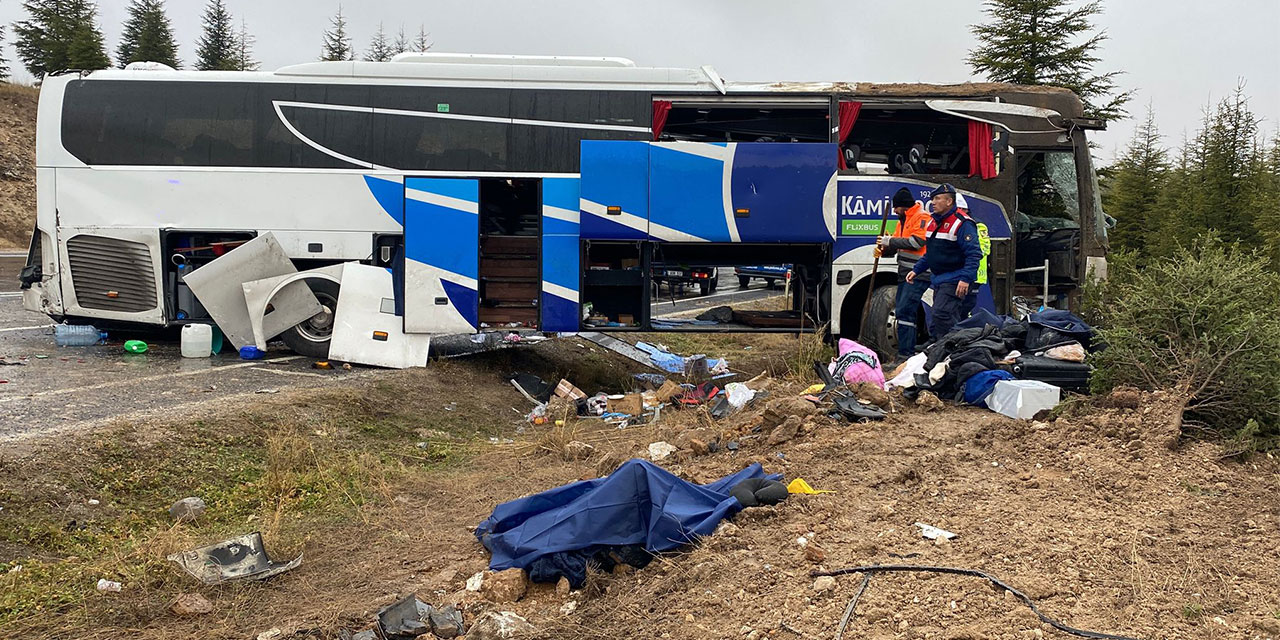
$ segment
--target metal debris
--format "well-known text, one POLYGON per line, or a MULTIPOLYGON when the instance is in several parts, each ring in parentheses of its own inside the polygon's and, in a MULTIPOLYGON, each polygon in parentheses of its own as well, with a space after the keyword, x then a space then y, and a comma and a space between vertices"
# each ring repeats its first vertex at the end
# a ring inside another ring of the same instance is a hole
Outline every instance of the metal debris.
POLYGON ((205 584, 219 584, 227 581, 244 579, 261 580, 292 570, 302 563, 302 554, 288 563, 280 564, 273 562, 265 552, 261 532, 254 532, 195 549, 169 555, 168 559, 176 563, 189 574, 205 584))

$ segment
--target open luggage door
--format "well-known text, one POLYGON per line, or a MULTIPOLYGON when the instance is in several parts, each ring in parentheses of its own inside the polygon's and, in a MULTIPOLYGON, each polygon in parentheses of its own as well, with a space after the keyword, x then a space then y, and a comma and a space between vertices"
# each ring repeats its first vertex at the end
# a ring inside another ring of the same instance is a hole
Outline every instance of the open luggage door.
POLYGON ((404 328, 406 333, 452 334, 475 332, 478 327, 479 304, 478 285, 479 257, 479 181, 474 179, 430 178, 406 178, 404 227, 405 261, 405 311, 404 328))

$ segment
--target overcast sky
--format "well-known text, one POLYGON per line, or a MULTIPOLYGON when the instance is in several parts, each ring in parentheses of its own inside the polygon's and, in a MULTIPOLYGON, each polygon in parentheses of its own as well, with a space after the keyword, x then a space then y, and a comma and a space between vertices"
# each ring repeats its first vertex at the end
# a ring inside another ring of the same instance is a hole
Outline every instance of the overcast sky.
MULTIPOLYGON (((603 0, 500 1, 496 0, 343 0, 342 5, 358 51, 363 52, 380 21, 393 34, 402 24, 411 35, 424 23, 434 42, 433 51, 628 57, 641 66, 695 67, 710 63, 728 80, 856 81, 953 83, 976 80, 963 60, 972 43, 968 26, 984 19, 979 1, 917 0, 910 2, 851 0, 649 0, 640 3, 603 0)), ((1254 112, 1265 119, 1263 131, 1277 132, 1280 115, 1280 0, 1108 0, 1096 24, 1111 36, 1101 53, 1100 70, 1124 70, 1118 83, 1137 92, 1129 110, 1139 118, 1151 103, 1167 143, 1176 145, 1196 128, 1206 105, 1228 94, 1244 78, 1254 112)), ((237 20, 243 18, 257 39, 256 55, 265 70, 318 58, 322 35, 340 0, 225 0, 237 20)), ((185 62, 193 59, 203 0, 168 0, 168 8, 185 62)), ((4 55, 18 80, 30 81, 13 53, 11 24, 26 17, 18 0, 0 0, 0 23, 6 26, 4 55)), ((127 0, 99 0, 101 24, 113 56, 126 13, 127 0)), ((1134 119, 1112 124, 1108 132, 1091 134, 1106 161, 1133 135, 1134 119)))

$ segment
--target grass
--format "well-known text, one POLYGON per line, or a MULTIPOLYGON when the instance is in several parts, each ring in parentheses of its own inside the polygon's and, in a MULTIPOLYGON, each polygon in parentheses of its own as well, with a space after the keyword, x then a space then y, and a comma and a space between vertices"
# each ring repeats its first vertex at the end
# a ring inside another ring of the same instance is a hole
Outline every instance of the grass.
POLYGON ((180 591, 198 586, 164 558, 169 553, 252 531, 262 530, 270 553, 277 558, 293 558, 318 531, 344 523, 367 521, 367 506, 387 502, 390 484, 405 476, 455 465, 472 455, 476 418, 459 412, 425 411, 403 387, 375 385, 366 398, 340 394, 320 402, 268 407, 201 421, 156 437, 154 425, 121 426, 101 435, 70 456, 34 467, 0 463, 0 610, 0 634, 10 638, 38 625, 49 613, 61 613, 64 627, 92 624, 93 618, 107 616, 117 624, 141 623, 159 614, 180 591), (200 496, 209 507, 195 523, 174 524, 167 511, 170 503, 187 496, 200 496), (125 592, 106 599, 94 590, 99 577, 125 583, 125 592), (436 437, 424 441, 419 432, 427 430, 436 437))
POLYGON ((1197 603, 1185 603, 1182 609, 1182 617, 1188 620, 1193 621, 1201 619, 1204 615, 1203 607, 1197 603))

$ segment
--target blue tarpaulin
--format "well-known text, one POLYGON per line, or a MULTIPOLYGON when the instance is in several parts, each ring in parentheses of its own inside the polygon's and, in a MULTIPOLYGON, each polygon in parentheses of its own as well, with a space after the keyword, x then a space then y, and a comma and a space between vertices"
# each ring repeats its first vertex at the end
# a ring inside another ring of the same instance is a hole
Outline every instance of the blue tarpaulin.
POLYGON ((711 534, 720 521, 742 509, 738 500, 729 494, 731 488, 745 479, 763 477, 780 480, 780 475, 766 476, 758 463, 705 486, 688 482, 647 461, 631 459, 605 478, 577 482, 501 504, 476 530, 476 536, 492 554, 490 569, 498 571, 515 567, 526 569, 535 560, 548 554, 585 549, 598 545, 642 545, 649 552, 668 551, 689 543, 697 537, 711 534))

